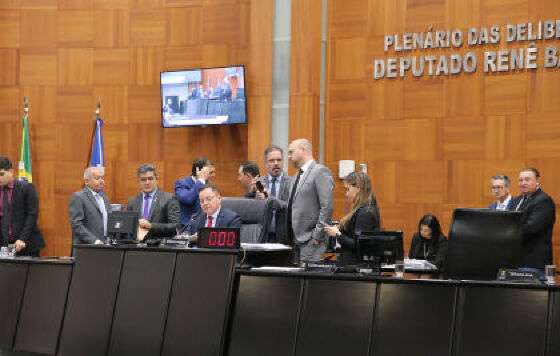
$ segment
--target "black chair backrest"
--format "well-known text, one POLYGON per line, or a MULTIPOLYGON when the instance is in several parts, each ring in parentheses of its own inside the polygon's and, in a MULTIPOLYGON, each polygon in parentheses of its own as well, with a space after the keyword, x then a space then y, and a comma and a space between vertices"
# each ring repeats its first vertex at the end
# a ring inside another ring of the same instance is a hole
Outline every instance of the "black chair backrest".
POLYGON ((232 210, 238 214, 241 218, 242 223, 241 232, 241 242, 252 243, 257 243, 262 242, 265 236, 268 232, 269 221, 265 218, 270 215, 266 213, 269 208, 269 203, 265 200, 241 198, 229 197, 223 197, 221 205, 225 208, 232 210))
POLYGON ((471 209, 461 208, 454 211, 449 234, 448 253, 445 269, 445 273, 449 278, 462 279, 478 279, 489 280, 496 279, 498 268, 518 268, 520 263, 521 240, 522 236, 521 227, 521 212, 501 211, 486 209, 471 209))

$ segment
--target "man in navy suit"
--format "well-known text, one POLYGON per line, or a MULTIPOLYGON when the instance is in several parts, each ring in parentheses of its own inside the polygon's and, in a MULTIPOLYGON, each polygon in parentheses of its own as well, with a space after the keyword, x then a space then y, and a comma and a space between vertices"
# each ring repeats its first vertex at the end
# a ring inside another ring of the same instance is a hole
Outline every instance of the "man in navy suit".
POLYGON ((199 199, 202 211, 186 228, 190 235, 198 233, 199 229, 206 227, 241 227, 241 220, 239 215, 233 211, 226 208, 221 208, 221 197, 217 187, 211 184, 207 184, 199 191, 199 199))
POLYGON ((491 188, 492 194, 496 197, 496 201, 487 208, 498 210, 515 210, 515 204, 516 199, 512 198, 509 188, 510 184, 510 180, 508 176, 504 175, 496 175, 491 178, 491 188))
POLYGON ((199 192, 201 188, 215 177, 215 168, 212 162, 207 157, 199 157, 193 161, 192 168, 192 175, 181 179, 177 180, 175 186, 175 195, 180 204, 181 212, 180 222, 184 225, 188 225, 193 217, 197 215, 200 211, 199 192))

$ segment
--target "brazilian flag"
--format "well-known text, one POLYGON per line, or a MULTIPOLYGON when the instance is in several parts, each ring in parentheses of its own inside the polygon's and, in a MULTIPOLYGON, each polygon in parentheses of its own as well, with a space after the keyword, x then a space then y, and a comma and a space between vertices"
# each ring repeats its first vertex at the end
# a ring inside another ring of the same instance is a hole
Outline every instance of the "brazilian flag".
POLYGON ((29 114, 25 113, 22 119, 22 140, 18 170, 19 179, 24 180, 30 183, 32 182, 32 167, 30 146, 29 133, 29 120, 28 115, 29 114))

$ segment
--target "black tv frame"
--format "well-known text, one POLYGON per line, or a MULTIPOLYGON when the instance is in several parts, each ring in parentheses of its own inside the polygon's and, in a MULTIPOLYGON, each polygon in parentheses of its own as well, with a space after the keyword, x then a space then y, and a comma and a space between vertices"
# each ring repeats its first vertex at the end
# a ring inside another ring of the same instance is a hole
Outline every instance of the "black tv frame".
POLYGON ((228 65, 206 67, 185 68, 160 71, 159 81, 160 89, 160 120, 162 128, 166 129, 185 128, 194 127, 192 128, 209 127, 229 126, 234 125, 246 125, 249 123, 248 106, 247 83, 246 66, 243 64, 234 64, 228 65), (231 68, 234 67, 242 67, 243 69, 244 91, 245 103, 244 107, 245 111, 245 122, 239 123, 231 123, 209 124, 186 125, 180 126, 164 126, 164 122, 163 113, 162 109, 164 104, 164 98, 162 88, 161 77, 163 73, 180 72, 199 70, 217 69, 224 68, 231 68))

